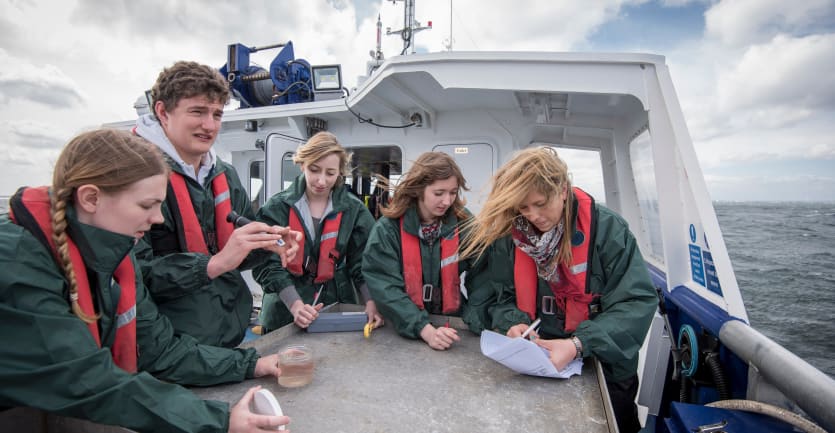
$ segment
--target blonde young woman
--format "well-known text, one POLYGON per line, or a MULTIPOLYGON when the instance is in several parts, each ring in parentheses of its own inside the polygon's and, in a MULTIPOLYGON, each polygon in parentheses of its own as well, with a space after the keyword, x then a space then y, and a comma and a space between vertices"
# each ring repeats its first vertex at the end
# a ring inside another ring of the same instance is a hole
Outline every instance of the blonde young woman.
MULTIPOLYGON (((175 383, 202 386, 278 374, 276 354, 260 358, 253 349, 228 349, 201 345, 189 336, 176 337, 169 319, 160 315, 140 277, 132 248, 151 226, 162 221, 160 208, 165 196, 169 170, 159 151, 144 140, 123 132, 100 130, 81 134, 69 142, 56 162, 52 187, 22 188, 10 199, 11 214, 0 215, 0 266, 7 270, 0 277, 0 407, 24 406, 104 424, 117 425, 141 432, 173 431, 192 432, 254 432, 288 423, 288 418, 252 414, 248 408, 257 388, 252 388, 231 411, 226 403, 205 401, 175 383)), ((259 223, 261 247, 272 248, 281 230, 259 223)))
POLYGON ((255 267, 253 273, 265 291, 260 319, 264 331, 268 332, 290 323, 306 329, 318 316, 318 312, 325 305, 336 302, 356 304, 362 302, 369 320, 382 327, 383 320, 369 294, 361 269, 363 251, 374 220, 369 211, 359 199, 345 188, 344 179, 349 173, 351 155, 340 144, 336 136, 328 132, 318 132, 298 149, 292 160, 301 167, 302 173, 287 189, 271 198, 258 212, 257 219, 271 225, 289 226, 294 231, 302 232, 304 236, 294 260, 285 267, 275 257, 255 267))
POLYGON ((422 338, 432 349, 446 350, 460 339, 455 328, 431 325, 429 314, 461 316, 474 332, 480 332, 483 327, 481 311, 474 305, 483 305, 482 292, 470 293, 466 299, 460 291, 460 274, 471 267, 470 262, 457 260, 462 235, 460 225, 470 217, 460 196, 460 191, 466 188, 465 180, 459 167, 449 155, 439 152, 428 152, 419 156, 397 185, 392 200, 382 211, 384 216, 378 220, 373 229, 364 253, 363 272, 371 293, 384 317, 392 322, 401 336, 414 339, 422 338))
POLYGON ((488 279, 498 285, 498 300, 492 308, 492 327, 512 337, 520 336, 534 319, 541 319, 536 343, 549 351, 551 361, 557 369, 562 369, 573 359, 593 355, 601 361, 618 423, 621 432, 635 432, 640 429, 634 400, 638 386, 637 370, 638 354, 657 305, 656 295, 636 242, 625 221, 612 211, 594 201, 590 195, 571 185, 567 166, 553 148, 539 147, 520 151, 495 174, 491 193, 473 224, 469 245, 463 256, 486 256, 488 279))

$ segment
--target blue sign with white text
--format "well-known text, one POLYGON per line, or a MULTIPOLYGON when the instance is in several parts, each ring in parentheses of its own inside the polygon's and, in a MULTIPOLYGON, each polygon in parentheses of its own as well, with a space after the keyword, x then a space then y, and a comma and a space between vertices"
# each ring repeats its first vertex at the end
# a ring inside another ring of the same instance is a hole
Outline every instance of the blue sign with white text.
POLYGON ((691 268, 692 279, 699 284, 703 286, 706 286, 703 267, 701 249, 698 245, 690 244, 689 247, 690 252, 691 268))
POLYGON ((714 263, 712 257, 712 255, 709 251, 705 250, 702 252, 704 267, 704 271, 706 279, 706 288, 711 291, 721 296, 722 294, 721 288, 716 271, 714 263))

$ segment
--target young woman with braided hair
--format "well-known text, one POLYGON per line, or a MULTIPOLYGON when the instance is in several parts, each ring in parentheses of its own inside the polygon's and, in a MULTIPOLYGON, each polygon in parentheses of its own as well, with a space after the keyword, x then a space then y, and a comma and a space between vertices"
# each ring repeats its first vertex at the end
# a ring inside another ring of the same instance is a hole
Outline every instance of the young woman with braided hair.
POLYGON ((552 147, 537 147, 520 151, 495 173, 493 187, 480 213, 472 222, 468 246, 461 256, 486 257, 485 272, 479 277, 493 285, 498 298, 489 310, 493 327, 513 338, 520 336, 535 318, 542 319, 535 342, 549 352, 551 362, 560 370, 574 359, 593 355, 601 361, 620 432, 637 432, 640 428, 634 400, 638 389, 638 353, 647 332, 657 305, 655 292, 635 239, 624 220, 580 189, 572 186, 567 166, 552 147))
POLYGON ((52 187, 22 188, 10 199, 10 213, 0 215, 0 266, 7 270, 0 277, 0 393, 0 407, 29 406, 60 415, 130 428, 142 432, 174 431, 183 432, 247 432, 288 423, 288 418, 252 414, 248 407, 257 388, 252 388, 232 410, 224 403, 203 400, 175 383, 203 386, 269 375, 279 376, 276 354, 260 358, 253 349, 228 349, 201 345, 189 336, 175 336, 169 320, 159 314, 136 270, 133 246, 150 226, 161 221, 160 207, 165 197, 169 170, 159 151, 145 140, 122 131, 98 130, 80 134, 67 144, 56 163, 52 187))

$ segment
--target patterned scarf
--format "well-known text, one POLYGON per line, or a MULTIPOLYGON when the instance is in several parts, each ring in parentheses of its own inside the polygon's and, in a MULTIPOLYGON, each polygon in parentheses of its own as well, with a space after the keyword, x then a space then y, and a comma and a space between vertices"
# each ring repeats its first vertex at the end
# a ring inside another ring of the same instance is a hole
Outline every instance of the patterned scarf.
POLYGON ((538 276, 551 283, 555 283, 559 282, 559 278, 557 254, 559 250, 559 244, 564 232, 564 225, 562 221, 553 229, 545 233, 539 234, 538 230, 525 218, 520 215, 513 220, 512 227, 512 236, 514 244, 532 258, 536 264, 538 276))
POLYGON ((428 224, 420 223, 419 237, 427 241, 430 246, 440 237, 441 226, 440 221, 436 221, 428 224))

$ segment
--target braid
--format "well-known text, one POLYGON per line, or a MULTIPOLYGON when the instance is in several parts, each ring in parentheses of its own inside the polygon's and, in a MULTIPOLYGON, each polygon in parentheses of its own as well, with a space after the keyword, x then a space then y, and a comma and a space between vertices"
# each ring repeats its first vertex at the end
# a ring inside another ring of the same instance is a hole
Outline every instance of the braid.
POLYGON ((70 257, 69 248, 66 231, 67 226, 66 215, 66 209, 67 203, 70 199, 73 189, 66 187, 54 192, 51 203, 52 211, 52 221, 53 237, 62 267, 69 283, 70 300, 73 313, 86 323, 93 323, 98 319, 98 315, 90 316, 83 312, 78 302, 77 285, 75 272, 70 257))
MULTIPOLYGON (((67 213, 68 207, 72 207, 78 188, 88 185, 94 186, 104 193, 116 194, 123 191, 137 181, 156 175, 168 175, 168 167, 157 147, 141 138, 124 131, 101 129, 83 133, 73 138, 64 148, 55 164, 51 192, 51 215, 52 235, 60 266, 69 284, 69 300, 74 314, 88 324, 96 321, 101 315, 84 313, 79 304, 77 273, 73 266, 69 245, 67 213)), ((85 272, 83 267, 78 272, 85 272)))

